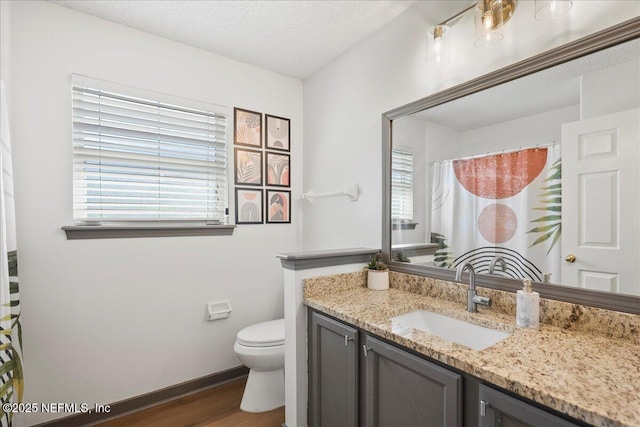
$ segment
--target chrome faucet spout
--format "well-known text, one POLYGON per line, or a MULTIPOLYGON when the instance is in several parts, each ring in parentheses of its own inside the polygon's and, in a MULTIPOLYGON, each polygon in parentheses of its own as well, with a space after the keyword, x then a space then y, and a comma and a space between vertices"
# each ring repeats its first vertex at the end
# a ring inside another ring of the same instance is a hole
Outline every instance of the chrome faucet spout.
POLYGON ((502 257, 498 256, 496 256, 492 258, 489 268, 489 274, 493 275, 494 274, 496 265, 498 265, 501 267, 501 271, 506 272, 507 270, 507 265, 505 261, 502 257))
POLYGON ((462 273, 466 270, 470 271, 469 272, 469 280, 470 290, 475 290, 475 271, 471 263, 469 262, 465 262, 460 264, 457 268, 456 273, 456 280, 459 280, 458 281, 462 279, 462 273))
POLYGON ((456 273, 456 280, 460 281, 462 277, 462 273, 466 270, 470 271, 469 272, 469 288, 467 292, 467 311, 472 312, 477 312, 477 305, 480 304, 488 306, 492 305, 491 304, 491 299, 487 297, 483 297, 476 294, 475 271, 471 263, 465 262, 460 264, 457 268, 456 273))

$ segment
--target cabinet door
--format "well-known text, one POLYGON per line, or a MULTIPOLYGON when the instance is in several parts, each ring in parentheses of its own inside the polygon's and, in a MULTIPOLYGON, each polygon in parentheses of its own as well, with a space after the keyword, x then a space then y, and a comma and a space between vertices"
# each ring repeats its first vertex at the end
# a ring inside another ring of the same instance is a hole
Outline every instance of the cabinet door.
POLYGON ((480 403, 481 407, 480 426, 483 427, 575 427, 576 425, 572 423, 531 405, 486 386, 480 384, 480 403))
POLYGON ((374 338, 367 336, 364 346, 366 350, 366 394, 365 399, 366 427, 377 427, 462 426, 462 377, 452 372, 374 338))
POLYGON ((309 395, 310 425, 314 427, 358 427, 358 351, 359 345, 357 330, 313 311, 310 318, 309 364, 310 382, 309 395))

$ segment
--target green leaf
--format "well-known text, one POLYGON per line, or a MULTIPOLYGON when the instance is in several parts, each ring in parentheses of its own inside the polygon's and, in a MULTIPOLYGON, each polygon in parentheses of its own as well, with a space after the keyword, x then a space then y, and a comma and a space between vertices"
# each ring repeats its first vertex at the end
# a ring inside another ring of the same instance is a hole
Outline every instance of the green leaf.
POLYGON ((15 364, 13 360, 9 360, 1 364, 0 367, 0 375, 4 375, 9 372, 13 370, 15 364))
POLYGON ((532 229, 527 232, 528 233, 534 233, 543 232, 560 227, 560 224, 558 223, 554 223, 556 224, 545 225, 547 226, 537 227, 532 229))
POLYGON ((17 329, 18 333, 17 333, 19 345, 22 350, 23 341, 22 340, 22 331, 21 322, 17 322, 17 329))
POLYGON ((533 210, 534 210, 553 211, 554 212, 561 212, 562 209, 561 206, 555 205, 553 206, 541 207, 533 208, 533 210))
POLYGON ((548 215, 529 221, 532 222, 539 222, 556 221, 560 221, 562 217, 560 216, 562 215, 548 215))
POLYGON ((538 197, 555 196, 560 196, 562 195, 562 191, 560 190, 552 190, 538 195, 538 197))
POLYGON ((547 252, 547 256, 559 240, 561 235, 561 231, 562 230, 558 229, 555 235, 551 245, 547 252))
POLYGON ((4 383, 0 388, 0 396, 5 396, 10 389, 13 385, 13 381, 12 379, 4 383))
POLYGON ((552 198, 540 201, 543 203, 550 204, 561 204, 562 200, 562 198, 559 198, 555 197, 557 198, 552 198))
POLYGON ((529 246, 530 247, 532 247, 545 241, 549 239, 556 231, 557 230, 554 230, 547 233, 540 237, 529 246))
POLYGON ((542 190, 549 190, 560 189, 562 188, 562 184, 560 183, 556 183, 558 184, 553 184, 546 187, 543 187, 542 190))

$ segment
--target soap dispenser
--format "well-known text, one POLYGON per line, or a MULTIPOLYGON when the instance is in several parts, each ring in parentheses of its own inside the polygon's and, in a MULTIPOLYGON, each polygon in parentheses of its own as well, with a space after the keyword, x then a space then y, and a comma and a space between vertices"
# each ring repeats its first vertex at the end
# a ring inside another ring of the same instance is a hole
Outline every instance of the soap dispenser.
POLYGON ((516 312, 516 323, 518 327, 525 328, 538 328, 539 324, 539 313, 540 297, 538 292, 532 291, 532 280, 526 277, 523 281, 523 289, 517 291, 516 312))

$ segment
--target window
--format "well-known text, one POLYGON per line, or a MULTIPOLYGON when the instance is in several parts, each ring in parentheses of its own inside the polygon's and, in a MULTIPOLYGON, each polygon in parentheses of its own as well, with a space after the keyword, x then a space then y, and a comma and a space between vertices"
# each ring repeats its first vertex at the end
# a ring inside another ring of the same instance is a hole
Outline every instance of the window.
POLYGON ((199 105, 194 109, 195 101, 186 100, 166 102, 163 95, 128 88, 112 90, 112 85, 73 75, 72 94, 73 116, 73 216, 76 223, 131 221, 161 221, 222 220, 227 204, 227 156, 226 135, 227 119, 225 114, 214 112, 211 105, 199 105), (110 85, 109 90, 104 90, 104 85, 110 85))
POLYGON ((393 220, 408 221, 413 221, 413 155, 406 150, 396 149, 392 149, 392 156, 391 181, 392 191, 391 216, 393 220))

